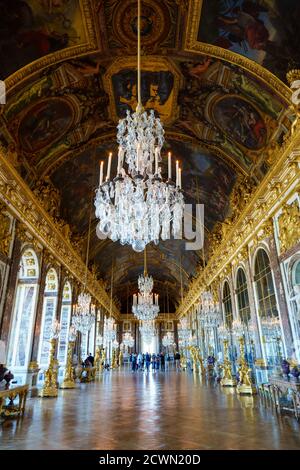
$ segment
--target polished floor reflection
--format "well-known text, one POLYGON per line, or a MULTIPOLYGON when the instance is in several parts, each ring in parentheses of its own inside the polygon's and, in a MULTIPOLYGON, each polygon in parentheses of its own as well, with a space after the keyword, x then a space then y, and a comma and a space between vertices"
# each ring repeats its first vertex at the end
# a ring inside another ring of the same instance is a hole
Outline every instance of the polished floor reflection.
POLYGON ((259 398, 239 397, 229 389, 225 390, 217 386, 201 382, 201 378, 190 373, 172 371, 151 373, 132 373, 126 369, 121 371, 105 372, 96 383, 78 385, 78 390, 60 390, 58 399, 48 399, 34 398, 28 400, 26 416, 18 422, 10 420, 0 426, 0 449, 171 449, 300 449, 300 426, 294 418, 286 416, 280 418, 270 409, 265 407, 259 398))

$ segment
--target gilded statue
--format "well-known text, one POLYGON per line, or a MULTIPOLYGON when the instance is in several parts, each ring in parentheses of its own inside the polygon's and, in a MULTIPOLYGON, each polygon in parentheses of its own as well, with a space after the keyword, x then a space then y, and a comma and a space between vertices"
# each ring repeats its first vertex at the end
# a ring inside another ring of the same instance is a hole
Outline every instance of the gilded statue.
POLYGON ((51 182, 49 177, 45 177, 44 179, 38 181, 33 191, 33 192, 46 211, 53 217, 59 217, 60 203, 60 195, 59 190, 55 188, 51 182))
POLYGON ((282 212, 278 220, 279 229, 279 233, 281 252, 284 252, 291 248, 300 241, 300 212, 299 205, 297 201, 296 201, 291 204, 287 204, 282 208, 282 212))

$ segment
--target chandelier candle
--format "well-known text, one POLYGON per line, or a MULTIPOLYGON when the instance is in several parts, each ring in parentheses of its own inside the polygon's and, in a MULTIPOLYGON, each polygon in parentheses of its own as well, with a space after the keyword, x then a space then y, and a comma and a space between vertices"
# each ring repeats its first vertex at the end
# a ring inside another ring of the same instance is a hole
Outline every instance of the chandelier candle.
POLYGON ((127 110, 126 117, 120 120, 117 129, 117 141, 119 145, 117 177, 110 179, 111 165, 111 153, 108 159, 107 177, 105 183, 100 185, 96 192, 95 205, 95 214, 99 221, 96 231, 98 237, 108 236, 112 241, 118 241, 123 245, 128 244, 137 252, 142 252, 148 243, 153 242, 158 245, 160 239, 167 240, 173 235, 175 239, 180 235, 184 208, 184 198, 179 186, 179 162, 176 163, 176 185, 172 184, 171 155, 168 156, 168 180, 164 182, 159 164, 162 160, 161 153, 164 142, 164 131, 161 121, 155 114, 153 110, 145 111, 141 102, 140 25, 140 16, 138 13, 138 65, 137 69, 138 83, 138 104, 135 112, 131 113, 127 110))
POLYGON ((102 185, 103 181, 103 169, 104 163, 102 160, 100 163, 100 169, 99 184, 99 188, 102 185))
POLYGON ((110 151, 108 159, 108 163, 107 172, 106 181, 109 181, 110 180, 111 166, 112 157, 112 153, 110 151))
POLYGON ((171 158, 171 152, 169 152, 168 155, 168 180, 171 181, 172 179, 172 173, 171 158))

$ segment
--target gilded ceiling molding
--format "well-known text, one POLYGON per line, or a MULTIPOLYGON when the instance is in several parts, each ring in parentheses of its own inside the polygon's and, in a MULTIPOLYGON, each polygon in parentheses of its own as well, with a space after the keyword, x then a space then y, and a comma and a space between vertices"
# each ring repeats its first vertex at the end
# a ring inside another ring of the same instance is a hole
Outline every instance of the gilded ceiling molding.
POLYGON ((9 95, 15 87, 23 86, 21 85, 30 78, 32 78, 41 71, 46 68, 52 66, 57 63, 74 58, 83 56, 87 54, 100 51, 102 47, 100 35, 95 26, 97 21, 93 6, 93 0, 80 0, 80 5, 82 13, 83 24, 87 40, 86 44, 82 44, 65 48, 47 55, 36 60, 23 67, 5 79, 7 94, 9 95))
POLYGON ((190 0, 184 47, 185 52, 199 53, 220 59, 222 59, 230 63, 238 66, 256 77, 256 79, 263 82, 285 101, 290 105, 290 88, 272 73, 257 63, 239 54, 220 47, 200 42, 197 39, 201 15, 203 0, 190 0))
POLYGON ((272 233, 273 223, 272 218, 281 206, 284 205, 292 193, 296 191, 300 181, 300 130, 284 142, 282 147, 278 150, 274 164, 254 193, 248 203, 239 215, 235 223, 226 233, 219 245, 209 260, 207 266, 202 270, 197 278, 191 283, 188 291, 185 296, 176 313, 179 318, 187 313, 194 303, 197 302, 200 293, 203 289, 203 285, 210 285, 218 276, 222 276, 232 262, 241 250, 248 245, 250 241, 257 242, 257 236, 261 234, 263 239, 268 237, 272 233))
MULTIPOLYGON (((0 199, 9 207, 9 211, 18 219, 22 222, 17 236, 22 237, 24 233, 30 242, 37 241, 41 243, 53 257, 67 269, 78 281, 81 285, 85 275, 85 264, 70 242, 65 238, 52 219, 39 202, 33 193, 6 158, 3 149, 0 149, 0 199), (33 240, 26 234, 28 231, 33 238, 33 240)), ((95 299, 108 311, 110 310, 110 299, 101 282, 97 281, 89 271, 88 271, 86 288, 95 299)), ((112 313, 117 319, 119 316, 119 311, 114 303, 112 313)))

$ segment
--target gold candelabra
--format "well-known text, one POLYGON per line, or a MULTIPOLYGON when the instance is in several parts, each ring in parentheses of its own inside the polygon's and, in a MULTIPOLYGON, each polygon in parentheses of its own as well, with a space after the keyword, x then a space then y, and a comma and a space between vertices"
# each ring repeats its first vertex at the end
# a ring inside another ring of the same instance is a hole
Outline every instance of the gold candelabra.
POLYGON ((117 367, 116 352, 115 348, 114 350, 113 348, 112 355, 112 359, 111 368, 114 369, 117 367))
POLYGON ((252 382, 251 374, 251 370, 245 357, 245 341, 244 337, 240 337, 239 340, 240 355, 239 368, 238 372, 239 374, 239 382, 237 388, 237 393, 239 394, 254 395, 258 393, 255 386, 252 382))
POLYGON ((205 367, 204 367, 202 358, 200 354, 199 348, 191 345, 190 350, 192 356, 194 367, 194 371, 197 372, 201 372, 204 376, 205 372, 205 367))
POLYGON ((229 358, 229 343, 227 339, 224 339, 223 343, 224 345, 224 361, 222 367, 223 372, 223 376, 220 382, 222 386, 231 387, 235 387, 236 385, 236 380, 232 375, 232 366, 231 362, 229 358))
POLYGON ((119 355, 119 366, 120 368, 123 364, 123 353, 121 349, 120 348, 119 355))
POLYGON ((50 341, 50 359, 49 366, 45 373, 45 379, 43 387, 40 393, 40 397, 57 397, 58 393, 57 378, 58 368, 58 364, 55 358, 56 344, 57 339, 53 338, 50 341))
POLYGON ((100 372, 101 368, 101 351, 100 346, 97 346, 96 350, 95 359, 94 364, 95 362, 96 372, 100 372))
POLYGON ((67 361, 65 373, 63 382, 60 388, 65 389, 70 389, 75 388, 74 371, 72 362, 73 356, 73 349, 75 342, 73 341, 69 341, 68 344, 67 361))

